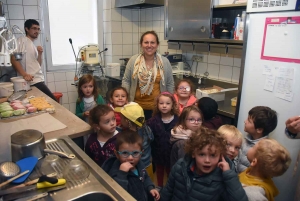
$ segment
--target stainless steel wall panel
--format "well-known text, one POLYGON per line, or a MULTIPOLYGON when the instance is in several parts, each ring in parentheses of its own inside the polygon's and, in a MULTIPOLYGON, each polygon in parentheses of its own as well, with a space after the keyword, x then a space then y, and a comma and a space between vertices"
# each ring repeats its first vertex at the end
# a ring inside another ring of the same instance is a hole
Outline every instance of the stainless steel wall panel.
POLYGON ((180 48, 180 46, 178 42, 168 42, 168 49, 172 49, 179 50, 180 48))
POLYGON ((211 28, 210 21, 212 7, 211 0, 165 0, 165 34, 166 40, 194 40, 202 38, 209 38, 211 28))
POLYGON ((207 43, 194 43, 194 50, 197 52, 209 52, 209 44, 207 43))
POLYGON ((224 44, 210 44, 210 51, 211 53, 215 53, 226 54, 226 45, 224 44))
POLYGON ((180 42, 180 49, 183 51, 193 51, 194 50, 194 46, 193 43, 190 43, 180 42))
POLYGON ((227 45, 228 50, 227 53, 229 54, 242 56, 243 52, 243 46, 233 45, 227 45))

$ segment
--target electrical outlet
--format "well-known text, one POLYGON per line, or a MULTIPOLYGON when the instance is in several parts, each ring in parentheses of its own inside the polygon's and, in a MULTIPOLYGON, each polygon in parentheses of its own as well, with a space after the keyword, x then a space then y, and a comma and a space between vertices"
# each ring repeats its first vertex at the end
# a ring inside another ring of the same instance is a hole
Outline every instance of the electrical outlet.
POLYGON ((193 55, 192 57, 192 61, 201 62, 203 61, 203 56, 197 55, 193 55))
POLYGON ((193 55, 192 57, 192 61, 197 61, 197 55, 193 55))
POLYGON ((203 62, 203 56, 198 56, 197 58, 197 62, 203 62))

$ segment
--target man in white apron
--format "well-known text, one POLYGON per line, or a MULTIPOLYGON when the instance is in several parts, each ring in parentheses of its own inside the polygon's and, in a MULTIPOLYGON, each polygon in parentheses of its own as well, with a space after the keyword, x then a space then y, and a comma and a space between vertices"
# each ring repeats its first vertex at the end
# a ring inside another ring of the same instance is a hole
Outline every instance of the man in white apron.
POLYGON ((22 52, 26 51, 21 60, 17 61, 13 55, 11 58, 11 62, 17 73, 23 77, 26 81, 30 81, 30 85, 36 87, 44 93, 51 98, 56 101, 56 99, 44 82, 44 76, 41 68, 43 48, 40 46, 35 46, 33 42, 36 38, 37 39, 40 32, 39 22, 33 19, 29 19, 25 21, 24 28, 27 36, 18 38, 18 52, 22 52))

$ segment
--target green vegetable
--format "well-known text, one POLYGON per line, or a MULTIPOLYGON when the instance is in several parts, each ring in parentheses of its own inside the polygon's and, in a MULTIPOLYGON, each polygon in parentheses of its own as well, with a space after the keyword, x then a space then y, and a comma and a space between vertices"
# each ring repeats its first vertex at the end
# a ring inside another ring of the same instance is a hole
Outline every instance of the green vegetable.
POLYGON ((5 118, 13 116, 13 111, 4 111, 6 112, 1 112, 1 115, 0 113, 1 118, 5 118))
POLYGON ((8 111, 13 111, 13 108, 11 106, 7 105, 5 106, 0 107, 0 113, 8 111))
POLYGON ((0 104, 0 107, 7 105, 9 105, 9 102, 4 102, 0 104))
POLYGON ((16 109, 18 110, 14 110, 13 113, 14 116, 17 116, 25 114, 25 109, 16 109))

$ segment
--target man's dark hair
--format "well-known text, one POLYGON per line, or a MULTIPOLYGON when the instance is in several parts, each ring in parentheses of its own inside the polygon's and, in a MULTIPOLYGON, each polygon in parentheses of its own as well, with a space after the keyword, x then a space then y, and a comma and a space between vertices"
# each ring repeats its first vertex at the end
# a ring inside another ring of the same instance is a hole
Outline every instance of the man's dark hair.
POLYGON ((251 109, 248 114, 249 116, 252 120, 254 124, 256 130, 260 128, 263 129, 263 136, 265 136, 272 132, 276 127, 277 125, 278 120, 277 119, 277 112, 268 107, 264 106, 256 106, 251 109))
POLYGON ((29 29, 33 26, 31 25, 38 25, 39 27, 39 22, 33 19, 30 19, 26 20, 24 25, 24 29, 26 33, 27 36, 27 33, 26 28, 29 29))

